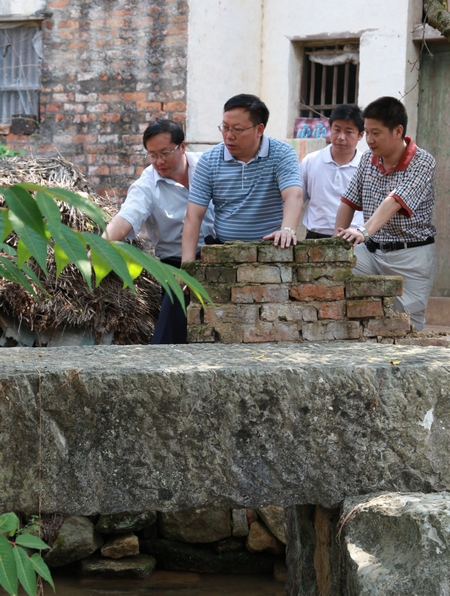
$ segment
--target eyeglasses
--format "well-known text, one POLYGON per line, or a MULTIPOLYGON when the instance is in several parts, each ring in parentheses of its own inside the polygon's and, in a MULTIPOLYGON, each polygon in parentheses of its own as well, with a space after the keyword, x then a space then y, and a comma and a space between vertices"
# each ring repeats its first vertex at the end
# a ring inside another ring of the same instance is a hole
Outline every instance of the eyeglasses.
POLYGON ((159 159, 166 161, 180 146, 181 144, 180 142, 173 150, 169 151, 164 151, 158 154, 150 152, 146 152, 146 157, 149 159, 150 163, 154 163, 159 159))
POLYGON ((225 125, 218 125, 218 128, 221 133, 225 135, 226 134, 230 133, 235 136, 239 136, 240 135, 245 131, 255 127, 259 125, 261 123, 259 123, 249 127, 241 129, 231 128, 225 125))

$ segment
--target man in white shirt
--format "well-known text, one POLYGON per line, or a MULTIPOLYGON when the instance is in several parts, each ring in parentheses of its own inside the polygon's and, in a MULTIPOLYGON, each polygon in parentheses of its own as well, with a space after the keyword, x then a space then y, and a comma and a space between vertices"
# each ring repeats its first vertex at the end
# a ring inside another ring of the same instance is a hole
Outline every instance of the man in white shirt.
MULTIPOLYGON (((184 132, 176 122, 160 118, 148 126, 143 135, 143 143, 151 165, 144 170, 139 179, 130 186, 126 199, 119 212, 108 225, 105 236, 111 241, 135 238, 144 222, 149 237, 154 246, 155 254, 163 262, 177 267, 181 266, 181 240, 189 193, 189 187, 201 153, 187 153, 185 149, 184 132)), ((166 294, 164 295, 160 314, 152 341, 153 344, 186 343, 186 319, 182 309, 177 300, 172 303, 166 294)), ((197 248, 199 252, 206 236, 214 234, 213 222, 214 218, 213 211, 209 209, 203 221, 197 248)), ((190 299, 186 295, 186 303, 190 299)))
MULTIPOLYGON (((303 186, 304 200, 307 206, 303 219, 303 223, 307 230, 306 239, 325 238, 333 236, 335 227, 336 214, 341 202, 340 199, 357 169, 362 153, 355 147, 364 134, 364 122, 359 107, 354 104, 342 104, 333 111, 330 117, 330 138, 331 144, 321 150, 308 154, 301 163, 301 170, 303 186)), ((355 228, 364 225, 362 212, 356 211, 351 226, 355 228)))

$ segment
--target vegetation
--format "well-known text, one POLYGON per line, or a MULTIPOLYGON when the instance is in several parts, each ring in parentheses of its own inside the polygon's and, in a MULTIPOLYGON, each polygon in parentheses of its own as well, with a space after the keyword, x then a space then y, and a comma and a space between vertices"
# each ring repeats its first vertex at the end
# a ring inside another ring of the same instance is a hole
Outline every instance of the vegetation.
POLYGON ((36 573, 40 576, 54 588, 54 584, 48 567, 38 552, 29 555, 29 549, 36 551, 50 548, 40 539, 27 531, 27 527, 19 530, 19 520, 16 514, 11 512, 0 515, 0 586, 11 596, 17 596, 19 582, 29 596, 36 596, 37 588, 36 573))
POLYGON ((20 155, 24 155, 25 153, 24 151, 10 150, 7 145, 0 144, 0 158, 7 157, 12 157, 20 155))
POLYGON ((90 200, 66 189, 49 187, 23 182, 7 188, 0 188, 0 193, 4 197, 6 206, 0 209, 0 276, 23 286, 27 291, 38 299, 36 289, 44 290, 36 274, 27 262, 32 256, 47 276, 48 248, 52 247, 57 268, 57 276, 70 262, 76 265, 91 291, 94 271, 96 286, 112 271, 118 275, 125 286, 135 292, 133 281, 143 269, 152 275, 171 296, 175 296, 184 307, 184 297, 177 279, 181 280, 201 300, 211 300, 201 284, 184 271, 164 264, 155 258, 124 242, 111 242, 94 232, 73 230, 62 222, 58 202, 63 202, 78 209, 91 219, 101 231, 105 231, 108 217, 102 209, 90 200), (19 239, 14 247, 4 242, 13 231, 19 239))

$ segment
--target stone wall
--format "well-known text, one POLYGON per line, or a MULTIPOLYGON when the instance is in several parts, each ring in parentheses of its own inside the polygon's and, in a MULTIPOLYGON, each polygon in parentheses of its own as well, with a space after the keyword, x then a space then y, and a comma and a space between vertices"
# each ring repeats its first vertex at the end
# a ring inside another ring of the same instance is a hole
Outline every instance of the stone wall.
POLYGON ((216 306, 204 306, 194 302, 188 307, 188 342, 193 343, 212 342, 235 343, 319 341, 332 340, 393 341, 406 335, 410 330, 409 314, 394 311, 392 307, 395 297, 402 294, 402 277, 358 276, 352 274, 352 268, 356 262, 351 245, 340 239, 332 238, 321 240, 305 240, 287 249, 275 248, 271 242, 253 243, 231 243, 203 247, 201 261, 185 264, 188 271, 201 282, 208 291, 216 306))
POLYGON ((100 194, 108 193, 112 197, 124 198, 127 188, 147 165, 142 144, 142 133, 150 121, 158 117, 166 117, 185 123, 185 107, 187 32, 188 6, 186 0, 156 0, 150 3, 143 0, 91 0, 49 0, 43 26, 43 59, 40 125, 38 132, 29 136, 8 134, 9 128, 4 129, 0 141, 17 150, 23 149, 40 156, 61 154, 75 164, 86 176, 100 194))

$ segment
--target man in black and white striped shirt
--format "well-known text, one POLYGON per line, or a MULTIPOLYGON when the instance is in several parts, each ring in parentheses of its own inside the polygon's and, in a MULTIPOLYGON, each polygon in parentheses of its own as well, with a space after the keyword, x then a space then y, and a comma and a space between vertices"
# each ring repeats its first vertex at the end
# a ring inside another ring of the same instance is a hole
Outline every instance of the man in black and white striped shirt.
POLYGON ((435 228, 431 221, 434 202, 433 180, 436 160, 427 152, 417 147, 410 137, 406 136, 407 114, 403 104, 394 97, 382 97, 368 105, 363 113, 368 150, 362 157, 358 169, 342 197, 336 220, 336 234, 354 245, 357 263, 353 273, 373 275, 402 275, 404 280, 403 296, 397 298, 394 307, 398 310, 410 313, 411 321, 417 330, 421 330, 425 323, 426 309, 436 270, 435 228), (363 210, 365 224, 356 230, 348 228, 355 210, 363 210))

